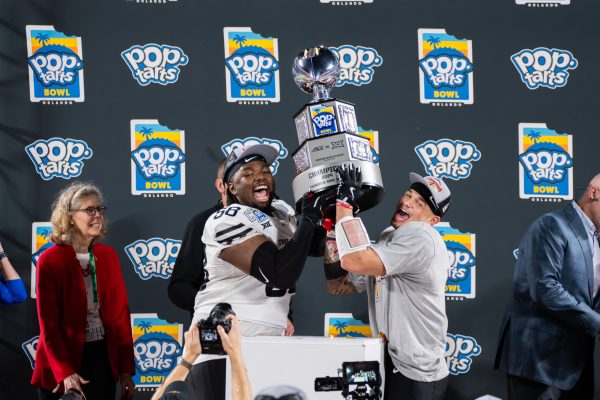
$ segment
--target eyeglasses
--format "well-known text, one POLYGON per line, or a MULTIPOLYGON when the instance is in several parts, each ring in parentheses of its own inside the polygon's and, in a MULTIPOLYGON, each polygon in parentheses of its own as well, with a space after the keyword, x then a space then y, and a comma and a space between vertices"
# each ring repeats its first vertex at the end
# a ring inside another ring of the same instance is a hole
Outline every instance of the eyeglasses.
POLYGON ((99 206, 97 207, 90 207, 82 209, 78 209, 70 210, 70 212, 80 211, 81 212, 85 212, 90 216, 94 216, 97 211, 100 215, 104 215, 107 209, 107 207, 103 206, 99 206))

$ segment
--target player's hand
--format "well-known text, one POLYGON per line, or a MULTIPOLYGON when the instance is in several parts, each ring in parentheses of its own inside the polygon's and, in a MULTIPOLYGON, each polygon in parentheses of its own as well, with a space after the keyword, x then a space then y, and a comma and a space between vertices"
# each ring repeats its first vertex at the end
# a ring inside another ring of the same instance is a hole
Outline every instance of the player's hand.
POLYGON ((301 215, 309 220, 316 226, 322 217, 322 211, 324 206, 325 196, 321 195, 317 196, 313 192, 309 192, 304 195, 302 202, 302 210, 301 215))
POLYGON ((354 211, 358 211, 357 202, 358 197, 362 184, 362 174, 361 169, 353 164, 345 164, 335 170, 338 177, 337 198, 337 201, 348 205, 352 207, 354 211))

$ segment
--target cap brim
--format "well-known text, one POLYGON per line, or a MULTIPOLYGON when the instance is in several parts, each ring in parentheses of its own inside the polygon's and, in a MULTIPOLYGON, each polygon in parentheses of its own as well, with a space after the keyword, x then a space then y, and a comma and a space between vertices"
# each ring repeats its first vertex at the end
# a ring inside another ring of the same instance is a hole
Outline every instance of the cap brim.
POLYGON ((265 159, 266 163, 270 165, 276 160, 279 154, 277 149, 270 145, 266 144, 258 144, 250 146, 246 149, 238 156, 237 160, 238 162, 247 157, 255 155, 258 155, 265 159))
POLYGON ((424 184, 429 190, 429 183, 420 175, 416 173, 412 172, 409 175, 410 180, 411 184, 414 183, 418 182, 424 184))

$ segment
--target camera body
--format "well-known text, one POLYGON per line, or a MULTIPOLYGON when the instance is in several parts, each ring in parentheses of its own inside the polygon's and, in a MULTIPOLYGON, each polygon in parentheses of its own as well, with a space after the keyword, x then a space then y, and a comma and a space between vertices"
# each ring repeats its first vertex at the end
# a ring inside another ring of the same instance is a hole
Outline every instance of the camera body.
POLYGON ((357 362, 346 362, 342 363, 342 369, 338 371, 338 377, 324 377, 315 379, 315 391, 342 391, 342 395, 344 399, 353 400, 361 399, 370 400, 379 400, 381 397, 381 388, 382 379, 380 374, 378 361, 359 361, 357 362))
POLYGON ((230 315, 235 315, 230 304, 228 303, 218 303, 212 309, 207 319, 203 319, 197 324, 200 332, 200 339, 202 351, 202 354, 208 354, 225 355, 226 353, 223 348, 221 340, 217 330, 217 326, 221 325, 227 334, 231 328, 231 321, 225 318, 230 315))

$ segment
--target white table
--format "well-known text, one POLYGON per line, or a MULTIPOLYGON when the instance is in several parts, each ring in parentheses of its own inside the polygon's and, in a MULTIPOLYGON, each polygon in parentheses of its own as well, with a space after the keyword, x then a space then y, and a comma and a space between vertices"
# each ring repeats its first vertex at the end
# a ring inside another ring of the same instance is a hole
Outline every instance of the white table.
MULTIPOLYGON (((242 350, 254 396, 262 389, 270 386, 286 384, 300 388, 304 391, 310 400, 342 399, 341 392, 314 392, 314 382, 316 377, 336 377, 344 361, 379 361, 382 379, 384 378, 383 357, 384 348, 382 340, 378 338, 336 338, 295 336, 289 337, 242 337, 242 350)), ((231 365, 227 358, 226 393, 226 400, 231 399, 231 365)), ((383 391, 384 384, 380 387, 383 391)))

